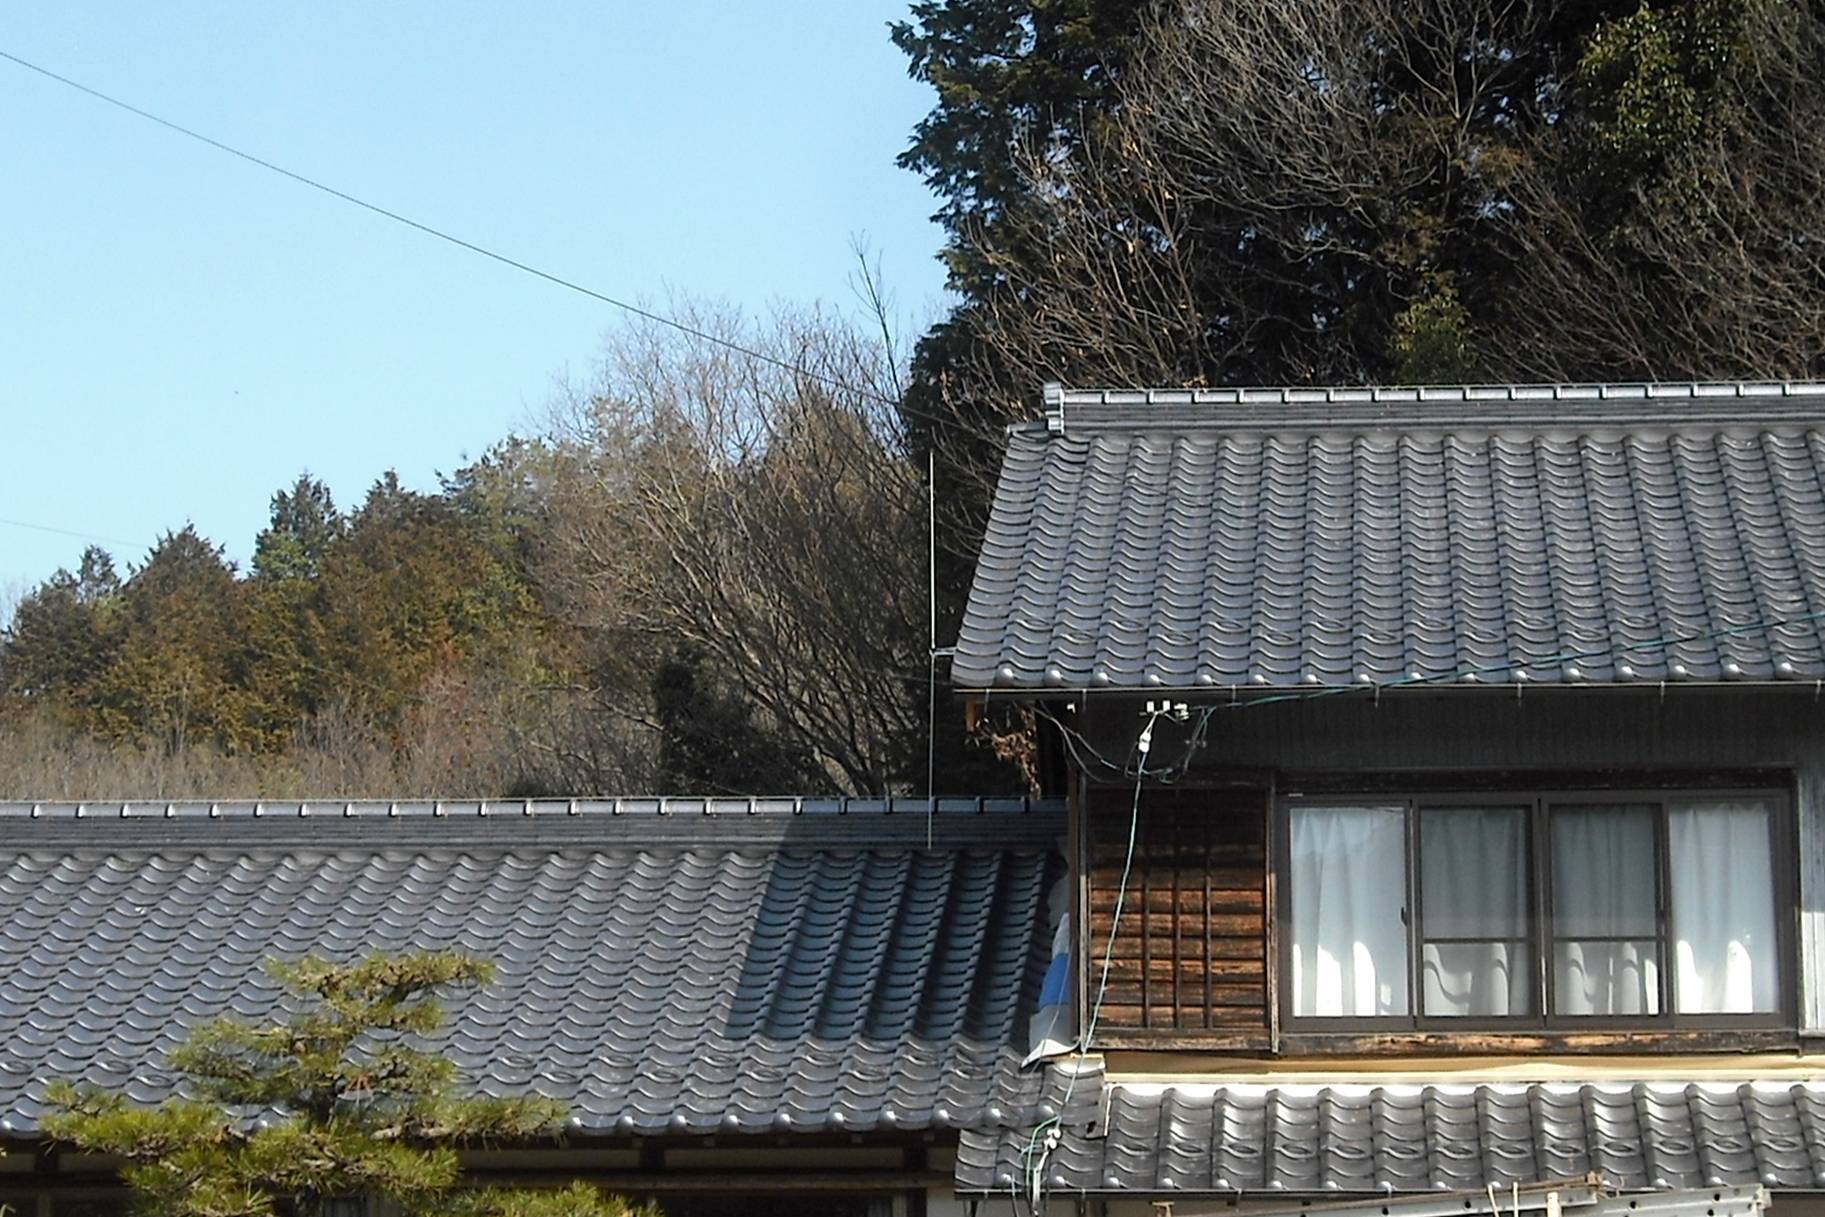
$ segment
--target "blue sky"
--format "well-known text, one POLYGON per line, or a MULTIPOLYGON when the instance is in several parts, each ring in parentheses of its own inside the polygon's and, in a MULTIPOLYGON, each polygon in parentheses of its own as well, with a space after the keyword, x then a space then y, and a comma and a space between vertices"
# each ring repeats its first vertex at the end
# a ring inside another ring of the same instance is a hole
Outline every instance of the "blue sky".
MULTIPOLYGON (((784 4, 572 2, 517 5, 337 0, 296 6, 174 0, 156 6, 69 0, 0 9, 0 48, 335 186, 609 294, 654 303, 679 290, 759 310, 776 300, 853 302, 851 235, 867 234, 911 335, 943 305, 933 197, 892 161, 933 99, 885 36, 905 1, 797 0, 784 4)), ((587 376, 614 310, 373 217, 0 61, 0 452, 0 517, 108 538, 118 559, 136 560, 160 532, 190 521, 244 562, 273 492, 308 467, 348 505, 387 467, 421 488, 537 415, 561 378, 587 376)), ((85 541, 0 523, 0 601, 75 560, 85 541)))

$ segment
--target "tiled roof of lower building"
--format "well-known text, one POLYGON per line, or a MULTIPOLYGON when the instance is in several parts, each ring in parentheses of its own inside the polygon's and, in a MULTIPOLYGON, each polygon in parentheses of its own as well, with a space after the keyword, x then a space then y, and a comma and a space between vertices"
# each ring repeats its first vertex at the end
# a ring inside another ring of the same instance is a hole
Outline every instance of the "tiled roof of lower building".
MULTIPOLYGON (((1813 1190, 1825 1187, 1825 1085, 1817 1083, 1518 1083, 1357 1086, 1098 1083, 1092 1074, 1073 1098, 1060 1145, 1038 1165, 1047 1190, 1057 1193, 1131 1192, 1310 1195, 1464 1190, 1600 1173, 1610 1185, 1625 1189, 1760 1184, 1777 1189, 1813 1190)), ((964 1132, 956 1170, 960 1191, 1005 1194, 1032 1165, 1030 1129, 964 1132)))
POLYGON ((1047 894, 1062 873, 1060 809, 1018 800, 947 800, 928 824, 924 804, 791 799, 507 804, 0 804, 0 1133, 28 1137, 42 1115, 44 1083, 57 1076, 92 1082, 150 1104, 173 1092, 165 1055, 197 1023, 225 1013, 257 1019, 273 1012, 276 994, 261 961, 316 952, 343 959, 374 950, 457 949, 495 962, 497 983, 447 1004, 448 1028, 436 1042, 480 1093, 550 1095, 568 1105, 576 1130, 603 1135, 912 1130, 1015 1122, 1037 1100, 1043 1077, 1020 1069, 1028 1026, 1051 951, 1047 894))

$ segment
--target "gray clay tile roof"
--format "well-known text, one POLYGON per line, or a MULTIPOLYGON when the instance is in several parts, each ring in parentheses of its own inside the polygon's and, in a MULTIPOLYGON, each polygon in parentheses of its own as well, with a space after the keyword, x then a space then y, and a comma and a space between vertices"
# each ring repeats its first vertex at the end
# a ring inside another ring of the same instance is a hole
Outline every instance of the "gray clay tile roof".
MULTIPOLYGON (((1825 1084, 1651 1084, 1496 1083, 1477 1085, 1346 1086, 1237 1084, 1088 1085, 1073 1096, 1064 1140, 1042 1165, 1044 1184, 1052 1193, 1137 1192, 1311 1195, 1462 1190, 1600 1173, 1611 1185, 1625 1189, 1760 1184, 1785 1191, 1825 1188, 1825 1084)), ((1021 1175, 1030 1132, 971 1130, 961 1138, 956 1175, 961 1192, 1004 1194, 1021 1175)))
POLYGON ((956 651, 952 681, 965 690, 1232 689, 1417 683, 1816 681, 1825 668, 1825 385, 1728 384, 1408 390, 1311 389, 1120 392, 1049 389, 1047 421, 1013 428, 956 651))
POLYGON ((215 1015, 261 1016, 273 1009, 274 991, 259 971, 262 959, 314 951, 345 958, 374 949, 455 948, 494 960, 500 977, 489 989, 451 1002, 441 1045, 482 1093, 544 1093, 569 1104, 577 1130, 604 1135, 925 1129, 1020 1122, 1044 1080, 1020 1069, 1030 1014, 1051 952, 1046 900, 1062 871, 1060 809, 1018 800, 943 800, 928 834, 925 804, 783 799, 504 804, 146 804, 130 806, 0 804, 0 1136, 28 1136, 42 1113, 43 1084, 54 1076, 85 1079, 150 1103, 172 1092, 164 1055, 191 1025, 215 1015))

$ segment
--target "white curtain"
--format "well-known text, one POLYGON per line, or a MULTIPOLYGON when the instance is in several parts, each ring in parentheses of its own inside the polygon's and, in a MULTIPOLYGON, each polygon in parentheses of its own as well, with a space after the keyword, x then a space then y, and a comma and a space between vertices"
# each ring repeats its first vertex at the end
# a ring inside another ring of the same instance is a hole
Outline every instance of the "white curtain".
POLYGON ((1648 939, 1622 942, 1588 941, 1561 941, 1555 948, 1555 989, 1558 1012, 1567 1015, 1623 1016, 1657 1014, 1659 1010, 1659 966, 1655 942, 1648 939))
POLYGON ((1672 805, 1668 811, 1676 1006, 1682 1014, 1773 1012, 1778 1008, 1771 809, 1764 801, 1672 805))
POLYGON ((1532 994, 1535 986, 1533 954, 1526 942, 1489 942, 1485 943, 1424 943, 1422 953, 1422 999, 1424 1013, 1430 1016, 1506 1016, 1531 1014, 1534 1008, 1532 994))
POLYGON ((1552 809, 1550 825, 1552 866, 1555 1003, 1559 1014, 1607 1016, 1650 1015, 1660 1013, 1657 911, 1657 856, 1653 808, 1640 806, 1560 807, 1552 809))
POLYGON ((1421 810, 1421 995, 1423 1013, 1432 1016, 1503 1016, 1532 1014, 1536 984, 1528 918, 1527 809, 1491 807, 1487 808, 1428 808, 1421 810), (1482 939, 1487 941, 1438 941, 1434 939, 1482 939))
POLYGON ((1297 1016, 1361 1017, 1408 1014, 1408 949, 1404 913, 1406 894, 1406 814, 1403 807, 1299 807, 1291 812, 1290 866, 1293 1012, 1297 1016))

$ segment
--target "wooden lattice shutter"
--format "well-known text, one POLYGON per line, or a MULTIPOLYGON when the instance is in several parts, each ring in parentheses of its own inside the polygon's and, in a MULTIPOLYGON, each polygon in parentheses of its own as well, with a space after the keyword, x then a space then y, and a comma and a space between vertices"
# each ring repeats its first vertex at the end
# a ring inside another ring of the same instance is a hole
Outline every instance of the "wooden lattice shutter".
MULTIPOLYGON (((1200 1033, 1200 1039, 1234 1038, 1236 1047, 1264 1045, 1269 1033, 1266 793, 1260 790, 1145 790, 1141 797, 1135 848, 1096 1038, 1108 1043, 1138 1033, 1200 1033)), ((1087 906, 1090 943, 1088 993, 1096 995, 1128 845, 1132 795, 1105 789, 1088 800, 1087 906)))

